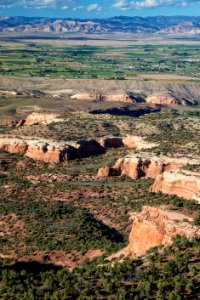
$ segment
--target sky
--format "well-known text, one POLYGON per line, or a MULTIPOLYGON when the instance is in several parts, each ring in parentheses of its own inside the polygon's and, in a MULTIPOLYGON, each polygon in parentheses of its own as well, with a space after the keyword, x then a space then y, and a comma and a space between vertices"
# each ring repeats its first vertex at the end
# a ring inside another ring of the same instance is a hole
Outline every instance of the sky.
POLYGON ((143 16, 141 17, 160 15, 187 15, 200 16, 200 0, 186 0, 182 1, 178 0, 0 0, 0 16, 39 16, 61 18, 104 18, 123 15, 128 16, 143 16))

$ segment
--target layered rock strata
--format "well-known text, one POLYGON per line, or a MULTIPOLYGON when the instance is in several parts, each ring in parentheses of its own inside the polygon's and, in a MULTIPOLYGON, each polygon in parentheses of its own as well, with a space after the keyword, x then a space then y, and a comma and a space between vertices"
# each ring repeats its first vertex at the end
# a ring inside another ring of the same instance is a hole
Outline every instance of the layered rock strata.
POLYGON ((62 122, 63 120, 64 119, 59 118, 59 114, 43 112, 33 112, 27 117, 23 125, 30 125, 45 124, 49 124, 55 122, 62 122))
POLYGON ((139 137, 116 138, 112 137, 98 140, 90 139, 92 140, 82 140, 74 142, 55 142, 48 140, 47 141, 41 140, 22 139, 16 138, 0 137, 0 150, 12 153, 17 153, 22 154, 35 160, 40 160, 49 163, 56 163, 68 161, 72 159, 79 158, 87 157, 93 155, 97 155, 101 154, 105 152, 106 148, 113 147, 127 146, 128 147, 137 149, 153 147, 156 144, 149 144, 139 137))
POLYGON ((177 99, 173 97, 168 95, 164 96, 160 95, 153 95, 146 98, 146 100, 147 103, 150 103, 164 105, 184 105, 184 106, 188 104, 189 104, 189 102, 185 100, 177 99))
POLYGON ((95 100, 102 101, 106 101, 121 102, 125 102, 136 103, 137 101, 137 100, 134 96, 126 94, 118 94, 106 95, 99 93, 79 93, 81 94, 76 94, 72 96, 71 95, 71 99, 80 100, 86 100, 95 101, 95 100))
POLYGON ((195 164, 199 163, 195 160, 190 160, 186 158, 169 158, 164 156, 160 157, 155 156, 151 158, 145 157, 145 154, 143 157, 139 157, 136 155, 132 155, 122 158, 118 159, 114 166, 112 168, 106 167, 99 169, 98 174, 99 177, 115 176, 119 176, 126 175, 134 179, 138 179, 142 177, 152 178, 156 178, 157 176, 162 174, 166 171, 175 170, 188 164, 195 164))
POLYGON ((199 202, 200 204, 200 173, 196 173, 184 171, 177 170, 175 171, 171 171, 165 172, 162 174, 156 177, 156 179, 153 185, 151 186, 150 191, 153 192, 160 192, 171 195, 176 195, 180 197, 182 197, 189 200, 195 200, 199 202))
POLYGON ((96 92, 92 93, 81 93, 71 96, 71 99, 80 100, 84 100, 93 101, 97 100, 100 101, 127 102, 134 103, 141 102, 145 102, 154 104, 167 105, 184 105, 184 106, 190 103, 190 101, 185 100, 176 98, 170 95, 162 95, 156 94, 148 96, 146 99, 142 97, 134 96, 134 94, 116 94, 106 95, 99 93, 94 93, 96 92))
POLYGON ((125 251, 133 256, 141 256, 145 254, 150 248, 155 247, 161 245, 169 245, 172 243, 172 239, 176 234, 190 238, 196 237, 200 236, 200 228, 196 226, 192 225, 193 219, 178 211, 171 210, 166 206, 154 207, 144 206, 141 212, 132 214, 133 223, 131 232, 129 238, 129 244, 125 251))

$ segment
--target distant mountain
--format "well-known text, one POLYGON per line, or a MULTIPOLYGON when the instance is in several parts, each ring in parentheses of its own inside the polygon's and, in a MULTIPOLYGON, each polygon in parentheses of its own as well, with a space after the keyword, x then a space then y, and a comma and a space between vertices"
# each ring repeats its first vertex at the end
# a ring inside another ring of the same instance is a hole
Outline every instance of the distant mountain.
POLYGON ((0 32, 51 32, 60 33, 67 32, 100 33, 121 32, 143 34, 155 33, 178 34, 200 34, 200 17, 180 16, 173 16, 169 17, 165 16, 147 17, 148 18, 136 17, 129 17, 121 16, 105 19, 68 19, 37 17, 0 17, 0 32))

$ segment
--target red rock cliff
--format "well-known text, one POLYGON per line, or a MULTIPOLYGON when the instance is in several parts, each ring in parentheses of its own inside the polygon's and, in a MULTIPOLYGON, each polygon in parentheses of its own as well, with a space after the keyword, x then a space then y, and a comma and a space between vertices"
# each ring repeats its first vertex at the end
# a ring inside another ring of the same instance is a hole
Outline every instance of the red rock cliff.
POLYGON ((189 200, 193 199, 199 201, 200 203, 200 174, 184 171, 174 171, 172 172, 165 172, 161 175, 157 176, 157 177, 154 183, 150 189, 151 192, 160 192, 171 195, 174 194, 189 200))
POLYGON ((126 157, 118 159, 114 166, 112 168, 104 167, 99 170, 98 175, 99 177, 110 176, 119 176, 126 175, 134 179, 138 179, 142 177, 156 178, 157 176, 162 174, 163 172, 171 170, 175 170, 188 164, 196 163, 196 161, 193 161, 186 158, 170 158, 162 156, 163 157, 153 157, 148 159, 147 157, 139 157, 135 155, 131 155, 126 157))
POLYGON ((132 214, 133 224, 131 232, 129 238, 129 244, 125 251, 128 252, 133 256, 141 256, 145 254, 150 248, 161 245, 170 245, 172 242, 172 238, 177 234, 185 236, 188 238, 191 238, 195 236, 200 236, 200 228, 191 224, 193 219, 177 211, 170 210, 166 206, 154 207, 144 206, 141 212, 132 214))

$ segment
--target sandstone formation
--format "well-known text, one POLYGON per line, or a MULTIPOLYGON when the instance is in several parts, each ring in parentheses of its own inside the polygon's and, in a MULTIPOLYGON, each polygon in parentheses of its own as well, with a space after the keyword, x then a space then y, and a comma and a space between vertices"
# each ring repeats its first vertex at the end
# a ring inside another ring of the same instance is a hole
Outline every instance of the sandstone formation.
POLYGON ((122 147, 122 146, 135 149, 138 150, 146 149, 150 149, 155 147, 159 144, 147 142, 143 137, 135 136, 128 136, 126 137, 108 137, 100 139, 99 142, 103 147, 107 148, 111 148, 122 147))
POLYGON ((71 146, 60 143, 52 143, 54 142, 48 143, 49 142, 32 141, 34 142, 29 142, 29 144, 26 152, 25 155, 26 156, 34 160, 38 160, 43 161, 47 163, 55 163, 66 162, 75 157, 77 157, 77 155, 75 151, 71 146))
POLYGON ((127 146, 128 147, 138 149, 143 149, 153 147, 156 145, 147 142, 142 138, 134 136, 124 138, 120 138, 108 137, 103 139, 97 140, 92 139, 88 140, 73 141, 67 142, 54 142, 50 140, 38 140, 14 138, 4 137, 0 137, 0 150, 6 151, 12 153, 19 153, 31 158, 35 160, 40 160, 49 163, 56 163, 68 161, 72 159, 79 158, 88 157, 92 155, 97 155, 101 154, 105 152, 106 148, 113 147, 127 146))
POLYGON ((49 124, 55 122, 61 122, 64 120, 60 118, 59 119, 59 114, 54 113, 42 112, 32 112, 26 119, 24 125, 30 125, 45 124, 49 124))
POLYGON ((159 157, 153 156, 155 157, 148 158, 144 153, 142 157, 135 155, 130 155, 123 158, 118 159, 114 166, 112 168, 104 167, 98 170, 98 177, 117 176, 127 175, 133 179, 138 179, 142 177, 152 178, 156 178, 157 176, 162 174, 166 171, 175 170, 188 164, 196 164, 199 162, 195 160, 190 160, 186 158, 170 158, 163 156, 159 157))
POLYGON ((0 120, 0 125, 2 126, 13 127, 18 126, 19 121, 15 120, 3 119, 0 120))
POLYGON ((200 174, 191 172, 177 170, 175 171, 171 171, 165 172, 161 175, 157 176, 155 181, 151 188, 150 189, 151 192, 161 192, 166 194, 173 195, 173 194, 186 199, 191 200, 195 200, 199 202, 200 202, 200 174))
POLYGON ((149 96, 145 99, 141 97, 135 96, 131 94, 108 94, 106 95, 101 93, 97 93, 93 92, 95 93, 81 93, 71 96, 71 99, 82 100, 94 101, 95 100, 102 101, 106 101, 127 102, 134 103, 141 102, 145 102, 154 104, 165 105, 186 105, 190 102, 179 98, 175 98, 174 96, 168 95, 156 95, 156 94, 149 96))
POLYGON ((118 94, 106 95, 99 93, 79 93, 81 94, 76 94, 72 96, 71 95, 71 99, 82 100, 88 100, 95 101, 93 100, 106 101, 125 102, 136 103, 137 101, 137 100, 134 96, 126 94, 118 94))
POLYGON ((154 96, 150 96, 146 98, 146 102, 149 103, 164 105, 187 105, 187 101, 183 100, 177 99, 171 96, 157 95, 152 95, 154 96))
POLYGON ((105 148, 97 141, 93 139, 89 140, 82 140, 75 142, 70 142, 69 145, 76 149, 77 157, 87 157, 93 155, 97 155, 101 154, 105 152, 105 148))
POLYGON ((23 140, 15 138, 1 138, 0 141, 0 150, 2 150, 10 153, 14 153, 25 154, 28 148, 28 143, 23 140))
POLYGON ((125 249, 127 254, 128 253, 134 256, 141 256, 145 254, 150 248, 155 247, 161 245, 170 245, 174 236, 178 234, 189 238, 200 236, 200 228, 196 226, 192 225, 193 218, 187 216, 180 212, 171 210, 166 206, 154 207, 144 206, 140 213, 137 212, 132 214, 133 224, 131 232, 129 238, 129 246, 125 249))
POLYGON ((16 91, 3 90, 0 90, 0 96, 5 97, 14 97, 18 94, 17 93, 16 91))

